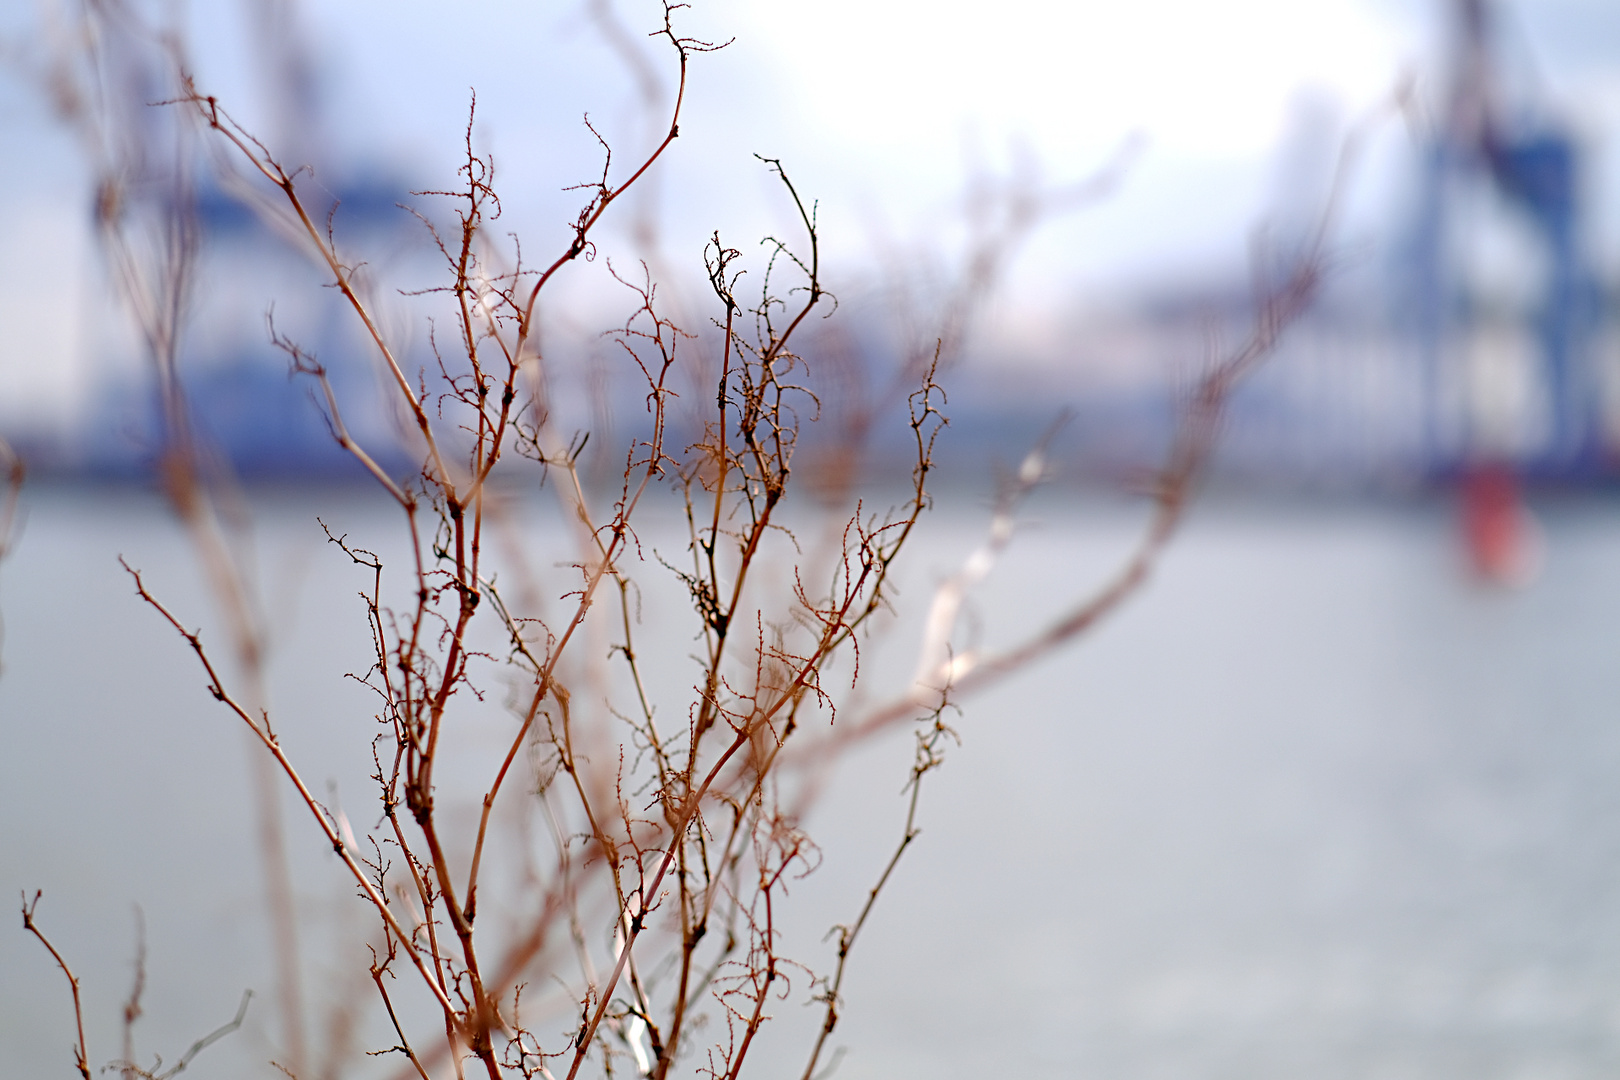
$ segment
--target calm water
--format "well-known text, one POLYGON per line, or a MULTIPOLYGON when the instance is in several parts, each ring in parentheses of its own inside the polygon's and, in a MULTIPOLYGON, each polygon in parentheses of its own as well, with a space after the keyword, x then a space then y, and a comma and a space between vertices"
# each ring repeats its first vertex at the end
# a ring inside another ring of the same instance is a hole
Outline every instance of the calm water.
MULTIPOLYGON (((1086 642, 965 708, 961 746, 923 792, 923 833, 873 917, 847 980, 838 1077, 1334 1078, 1611 1076, 1620 1064, 1620 504, 1590 500, 1540 505, 1548 556, 1541 580, 1517 593, 1476 590, 1459 571, 1446 506, 1269 507, 1215 502, 1202 505, 1144 596, 1086 642)), ((272 988, 252 844, 248 746, 204 692, 190 658, 136 601, 113 558, 124 552, 193 624, 217 623, 185 545, 159 505, 135 496, 34 491, 21 547, 0 570, 5 672, 0 675, 0 890, 45 889, 40 918, 83 976, 93 1064, 118 1056, 118 1010, 130 983, 137 903, 147 924, 149 986, 138 1047, 170 1059, 232 1013, 244 986, 261 992, 245 1030, 205 1052, 188 1076, 273 1076, 272 988)), ((313 526, 317 508, 339 531, 391 535, 387 511, 364 499, 322 505, 283 497, 257 506, 256 546, 276 648, 271 692, 285 737, 360 818, 370 704, 341 674, 365 666, 351 575, 313 526)), ((850 918, 901 829, 908 746, 894 739, 855 755, 810 822, 828 864, 794 891, 799 917, 788 951, 823 964, 825 927, 850 918)), ((1053 500, 1030 511, 1031 524, 973 612, 974 631, 993 643, 1083 590, 1127 543, 1135 517, 1117 505, 1053 500)), ((0 937, 0 1043, 7 1076, 71 1076, 66 985, 14 922, 0 937)), ((334 942, 369 924, 303 821, 290 821, 313 1000, 370 1000, 334 942)), ((965 498, 936 515, 908 577, 913 603, 975 543, 983 517, 965 498)), ((813 1016, 798 984, 757 1064, 786 1074, 813 1016)), ((904 654, 906 625, 872 663, 904 654)))

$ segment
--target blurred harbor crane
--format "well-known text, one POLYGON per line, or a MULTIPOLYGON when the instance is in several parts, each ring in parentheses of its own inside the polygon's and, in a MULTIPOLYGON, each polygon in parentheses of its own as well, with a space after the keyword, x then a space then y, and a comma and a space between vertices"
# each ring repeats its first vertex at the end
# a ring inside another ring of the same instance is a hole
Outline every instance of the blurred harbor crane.
POLYGON ((1452 0, 1447 88, 1423 163, 1420 209, 1411 254, 1416 285, 1406 297, 1426 369, 1427 454, 1432 468, 1445 474, 1488 466, 1544 476, 1591 475, 1606 463, 1592 342, 1598 286, 1582 250, 1586 211, 1582 196, 1582 147, 1534 79, 1509 79, 1505 18, 1486 0, 1452 0))

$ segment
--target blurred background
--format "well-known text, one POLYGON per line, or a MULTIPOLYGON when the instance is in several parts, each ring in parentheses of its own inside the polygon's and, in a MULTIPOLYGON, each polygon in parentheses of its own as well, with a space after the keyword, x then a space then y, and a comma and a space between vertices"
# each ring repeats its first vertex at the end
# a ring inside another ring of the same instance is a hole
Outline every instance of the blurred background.
MULTIPOLYGON (((1087 592, 1129 548, 1143 511, 1136 500, 1167 451, 1198 375, 1237 346, 1301 260, 1321 260, 1313 301, 1231 399, 1204 495, 1149 591, 1091 640, 966 708, 963 747, 927 791, 924 825, 851 973, 838 1076, 1597 1077, 1620 1063, 1620 321, 1620 9, 1602 0, 1242 0, 975 4, 881 0, 748 4, 722 0, 677 13, 679 32, 729 46, 693 57, 680 135, 645 184, 604 220, 597 261, 565 277, 541 315, 558 394, 602 448, 624 442, 644 393, 599 336, 631 307, 606 270, 645 263, 677 323, 707 326, 702 250, 711 234, 751 253, 766 234, 801 245, 797 214, 759 155, 779 160, 817 213, 825 278, 840 304, 807 347, 828 412, 881 396, 915 355, 947 342, 941 504, 906 586, 921 597, 979 541, 996 480, 1059 415, 1050 486, 1024 512, 1025 532, 970 614, 975 641, 1010 641, 1087 592)), ((0 885, 44 890, 58 945, 85 958, 92 1040, 113 1056, 142 904, 153 978, 145 1039, 169 1058, 232 1012, 241 988, 272 989, 245 751, 119 575, 117 553, 165 573, 191 624, 217 619, 189 546, 157 493, 166 408, 120 256, 105 238, 112 190, 138 265, 183 242, 195 271, 175 300, 175 364, 206 453, 242 485, 231 533, 257 574, 287 736, 319 760, 370 707, 343 691, 347 585, 312 517, 374 535, 394 527, 267 335, 266 317, 328 364, 350 427, 395 472, 413 468, 367 349, 322 275, 261 211, 265 193, 159 102, 172 54, 290 166, 364 276, 410 364, 429 367, 442 260, 412 208, 436 223, 470 140, 495 160, 502 218, 531 265, 563 248, 587 184, 612 146, 612 174, 661 139, 677 83, 655 6, 631 0, 481 6, 245 0, 204 6, 14 5, 0 12, 0 432, 30 469, 12 552, 0 565, 0 885)), ((906 745, 884 743, 858 755, 811 825, 832 856, 804 891, 803 953, 854 911, 902 825, 906 745)), ((0 934, 0 1039, 23 1076, 67 1074, 65 992, 30 940, 0 934)), ((312 973, 351 915, 332 864, 288 821, 312 973)), ((269 1005, 192 1068, 256 1076, 287 1041, 269 1005)), ((903 393, 878 412, 865 472, 879 489, 905 472, 903 393)), ((806 440, 807 472, 837 459, 837 423, 806 440)), ((332 768, 362 800, 365 762, 332 768)))
MULTIPOLYGON (((1066 405, 1082 417, 1059 448, 1071 472, 1099 476, 1154 462, 1175 420, 1175 389, 1253 320, 1257 291, 1298 257, 1334 202, 1322 295, 1273 363, 1235 401, 1222 467, 1256 482, 1317 489, 1411 485, 1486 457, 1557 479, 1597 479, 1610 471, 1620 398, 1613 313, 1620 242, 1616 21, 1602 3, 1479 4, 1346 0, 1306 6, 1250 0, 1219 12, 1166 2, 1050 7, 710 5, 679 15, 683 34, 736 44, 696 60, 683 135, 647 186, 607 226, 602 249, 625 265, 644 258, 687 322, 703 326, 701 249, 714 230, 745 249, 767 234, 795 235, 791 206, 754 154, 781 159, 807 198, 819 202, 828 280, 845 304, 835 329, 859 371, 881 368, 916 338, 933 340, 942 304, 968 309, 957 358, 954 451, 981 459, 987 443, 1013 454, 1030 418, 1066 405)), ((132 169, 124 145, 140 130, 162 145, 175 110, 147 107, 141 83, 164 70, 158 45, 102 45, 103 83, 91 78, 72 8, 17 6, 5 19, 9 44, 1 232, 7 326, 0 427, 41 473, 132 475, 150 453, 140 341, 119 313, 95 236, 96 167, 113 155, 136 203, 158 197, 138 185, 184 169, 197 230, 198 268, 181 352, 197 413, 241 472, 283 474, 345 468, 264 329, 272 304, 285 331, 319 353, 354 348, 333 297, 308 288, 320 279, 218 174, 217 146, 166 147, 132 169), (87 133, 99 94, 114 102, 112 132, 87 133)), ((399 203, 441 219, 449 204, 411 192, 450 186, 476 89, 475 148, 494 155, 507 228, 537 253, 557 247, 601 158, 585 115, 625 162, 660 138, 676 77, 644 10, 602 1, 523 12, 489 9, 505 33, 407 5, 300 5, 268 0, 203 7, 184 17, 184 59, 198 83, 291 164, 308 164, 312 197, 387 294, 432 286, 440 267, 425 230, 399 203)), ((553 349, 585 344, 624 303, 604 273, 580 273, 549 328, 553 349)), ((390 297, 413 334, 423 305, 390 297)))

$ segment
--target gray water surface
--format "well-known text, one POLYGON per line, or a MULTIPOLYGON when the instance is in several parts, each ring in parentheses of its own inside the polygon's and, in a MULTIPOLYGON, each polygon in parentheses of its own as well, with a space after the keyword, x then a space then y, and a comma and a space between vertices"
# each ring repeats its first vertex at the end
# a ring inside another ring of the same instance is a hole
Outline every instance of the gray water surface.
MULTIPOLYGON (((1590 499, 1538 506, 1547 541, 1544 575, 1523 591, 1480 590, 1458 568, 1448 507, 1436 505, 1309 507, 1203 504, 1145 592, 1093 636, 1000 689, 964 704, 961 745, 923 790, 922 828, 850 961, 837 1077, 1351 1078, 1578 1078, 1614 1075, 1620 1048, 1620 504, 1590 499)), ((138 903, 147 924, 149 990, 138 1045, 172 1060, 195 1038, 229 1017, 244 986, 260 992, 245 1029, 199 1056, 188 1076, 276 1076, 271 970, 252 835, 249 746, 205 692, 191 656, 136 601, 114 555, 137 562, 195 626, 216 619, 183 538, 158 503, 135 495, 34 491, 19 549, 0 569, 5 668, 0 683, 0 894, 45 889, 40 918, 83 977, 93 1065, 118 1055, 118 1011, 129 987, 138 903)), ((260 501, 255 540, 276 647, 271 690, 286 737, 348 806, 367 806, 366 693, 341 677, 367 663, 349 570, 324 543, 307 498, 260 501)), ((826 926, 851 919, 901 830, 908 748, 903 734, 854 754, 808 822, 828 857, 821 872, 797 885, 789 950, 824 969, 826 926)), ((971 620, 985 642, 1003 641, 1083 591, 1127 545, 1138 517, 1117 505, 1053 498, 1029 510, 1029 527, 987 584, 971 620)), ((16 924, 0 934, 0 1073, 70 1077, 71 1020, 65 982, 16 924)), ((340 943, 370 930, 309 825, 288 814, 312 992, 369 1004, 369 982, 340 943)), ((921 597, 976 541, 984 521, 971 503, 939 510, 915 555, 903 596, 921 597)), ((793 1075, 816 1016, 799 981, 760 1048, 759 1075, 793 1075)), ((318 510, 354 533, 393 528, 384 506, 365 499, 318 510)), ((313 1007, 312 1042, 325 1044, 336 1012, 313 1007)))

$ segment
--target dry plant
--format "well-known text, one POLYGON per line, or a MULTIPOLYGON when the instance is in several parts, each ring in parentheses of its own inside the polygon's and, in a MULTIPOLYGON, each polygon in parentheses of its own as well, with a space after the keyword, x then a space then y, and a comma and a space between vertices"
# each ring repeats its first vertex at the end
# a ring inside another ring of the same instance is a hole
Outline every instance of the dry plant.
MULTIPOLYGON (((188 263, 183 221, 145 270, 115 214, 117 190, 103 194, 102 222, 128 295, 159 298, 136 308, 172 409, 165 473, 173 501, 207 554, 215 588, 242 617, 231 638, 244 685, 234 685, 200 635, 130 567, 136 592, 193 650, 213 695, 252 736, 376 918, 369 971, 403 1075, 550 1078, 628 1071, 661 1080, 678 1067, 718 1080, 738 1078, 775 1003, 806 991, 824 1017, 802 1075, 811 1080, 841 1013, 845 967, 880 893, 916 834, 917 793, 953 737, 946 709, 1080 635, 1141 587, 1181 517, 1232 390, 1312 298, 1320 276, 1324 229, 1302 261, 1259 297, 1252 337, 1211 362, 1190 397, 1145 536, 1111 582, 1026 640, 990 657, 952 647, 960 608, 1012 539, 1020 500, 1046 476, 1044 439, 1003 487, 985 542, 934 594, 912 677, 893 701, 851 708, 863 643, 889 610, 895 568, 930 503, 929 482, 946 399, 936 382, 947 326, 904 395, 912 480, 896 506, 875 511, 849 491, 827 541, 802 545, 789 526, 796 446, 819 407, 800 345, 808 321, 833 307, 823 276, 816 215, 777 161, 765 159, 802 231, 792 240, 768 238, 757 266, 715 234, 705 250, 713 329, 679 327, 663 312, 650 271, 606 267, 630 297, 628 320, 609 336, 644 386, 645 412, 612 490, 600 498, 580 474, 581 439, 551 393, 551 362, 539 345, 540 295, 572 265, 596 258, 595 233, 606 213, 651 171, 678 137, 689 62, 717 46, 681 34, 678 5, 665 3, 659 38, 679 78, 662 137, 644 157, 619 170, 607 145, 564 247, 536 266, 490 226, 500 212, 493 159, 476 151, 469 119, 457 187, 419 194, 448 201, 451 225, 420 215, 443 259, 444 283, 434 291, 455 330, 435 336, 436 373, 415 372, 390 338, 356 267, 291 167, 182 75, 166 108, 208 130, 263 192, 267 189, 368 337, 422 464, 415 477, 393 476, 351 432, 322 360, 272 328, 293 369, 317 385, 330 431, 396 505, 409 556, 398 568, 344 535, 327 535, 360 574, 373 665, 356 675, 376 696, 372 750, 380 824, 364 831, 320 800, 281 741, 261 688, 251 599, 222 535, 173 364, 188 263), (801 822, 820 773, 853 745, 901 724, 916 731, 906 824, 892 857, 851 923, 834 929, 832 963, 820 972, 780 952, 788 887, 820 861, 801 822), (490 546, 513 525, 506 477, 550 482, 579 547, 561 575, 514 567, 522 596, 498 584, 490 546), (468 755, 466 714, 487 707, 491 684, 504 684, 512 721, 471 795, 441 779, 448 755, 468 755), (687 625, 647 639, 637 618, 641 577, 674 573, 689 601, 687 625), (636 524, 662 489, 684 508, 685 551, 674 564, 648 558, 636 524), (693 352, 714 376, 700 433, 682 446, 670 421, 676 378, 693 352), (683 698, 658 701, 646 672, 649 653, 683 653, 696 641, 698 669, 683 698), (543 822, 550 854, 508 859, 501 832, 543 822)), ((288 1074, 304 1069, 297 969, 281 978, 288 1074)), ((972 290, 995 271, 995 250, 985 246, 963 275, 972 290)), ((78 992, 77 978, 34 921, 35 895, 22 914, 78 992)), ((75 1066, 90 1076, 81 1023, 75 1066)))
MULTIPOLYGON (((195 305, 201 229, 196 214, 196 173, 200 150, 197 125, 179 111, 152 106, 183 91, 183 73, 189 66, 184 36, 176 26, 154 22, 136 0, 84 0, 69 12, 47 7, 40 49, 14 50, 50 100, 61 122, 77 137, 93 178, 96 236, 158 392, 159 428, 153 454, 164 494, 184 527, 226 625, 231 656, 243 682, 238 694, 256 706, 265 702, 265 637, 255 585, 248 511, 227 461, 200 432, 180 377, 183 338, 195 305)), ((256 835, 278 968, 276 993, 290 1059, 302 1066, 304 1056, 297 925, 282 822, 279 785, 271 762, 255 753, 253 770, 256 835)))
MULTIPOLYGON (((4 494, 0 496, 0 561, 4 560, 15 545, 18 516, 19 502, 26 474, 26 469, 23 460, 5 439, 0 438, 0 470, 4 475, 4 494)), ((4 624, 0 621, 0 649, 4 643, 4 624)), ((3 672, 3 662, 0 662, 0 672, 3 672)))

